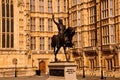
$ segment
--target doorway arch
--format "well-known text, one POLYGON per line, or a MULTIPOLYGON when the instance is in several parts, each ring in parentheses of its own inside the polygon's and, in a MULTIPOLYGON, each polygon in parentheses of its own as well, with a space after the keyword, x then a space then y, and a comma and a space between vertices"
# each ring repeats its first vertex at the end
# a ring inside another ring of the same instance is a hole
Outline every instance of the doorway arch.
POLYGON ((46 72, 46 65, 45 61, 40 61, 39 64, 39 69, 41 74, 45 74, 46 72))

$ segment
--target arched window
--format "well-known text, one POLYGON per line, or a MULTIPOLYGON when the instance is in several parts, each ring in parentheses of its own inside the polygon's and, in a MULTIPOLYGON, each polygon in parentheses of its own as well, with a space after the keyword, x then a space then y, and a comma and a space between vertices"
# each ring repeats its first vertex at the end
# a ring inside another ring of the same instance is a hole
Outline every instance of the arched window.
POLYGON ((2 48, 13 48, 14 46, 14 33, 13 35, 14 31, 14 13, 13 0, 2 0, 2 48))

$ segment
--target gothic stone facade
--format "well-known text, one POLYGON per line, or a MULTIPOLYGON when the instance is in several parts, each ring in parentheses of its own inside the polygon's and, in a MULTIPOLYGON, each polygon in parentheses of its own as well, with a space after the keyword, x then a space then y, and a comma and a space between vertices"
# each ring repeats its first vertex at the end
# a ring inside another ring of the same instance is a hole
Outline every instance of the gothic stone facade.
POLYGON ((120 15, 120 9, 119 0, 70 0, 69 3, 70 3, 69 16, 70 25, 73 26, 77 27, 75 43, 75 49, 73 49, 75 58, 78 65, 78 73, 81 74, 82 74, 83 68, 85 68, 85 71, 86 75, 95 76, 100 76, 102 73, 103 71, 104 76, 111 77, 120 77, 119 75, 120 67, 120 26, 119 21, 120 23, 120 18, 119 13, 120 15))
MULTIPOLYGON (((105 76, 116 77, 120 77, 119 70, 120 72, 120 53, 119 49, 120 37, 120 4, 119 6, 120 1, 118 0, 1 0, 0 5, 0 75, 1 77, 5 76, 14 76, 15 72, 14 71, 16 66, 18 71, 17 75, 20 76, 34 75, 36 70, 41 70, 41 73, 46 74, 48 73, 48 69, 47 64, 48 66, 49 62, 54 60, 53 50, 51 47, 51 37, 56 34, 57 34, 57 29, 56 25, 52 22, 52 14, 56 15, 55 16, 55 19, 61 18, 66 26, 69 26, 76 27, 76 34, 74 37, 74 48, 70 49, 69 53, 73 53, 72 56, 73 60, 75 60, 77 64, 78 64, 77 69, 78 74, 82 75, 83 67, 84 67, 86 75, 96 76, 100 76, 102 74, 99 72, 103 71, 105 76)), ((64 57, 63 50, 61 49, 58 56, 59 56, 59 60, 65 60, 64 57)))

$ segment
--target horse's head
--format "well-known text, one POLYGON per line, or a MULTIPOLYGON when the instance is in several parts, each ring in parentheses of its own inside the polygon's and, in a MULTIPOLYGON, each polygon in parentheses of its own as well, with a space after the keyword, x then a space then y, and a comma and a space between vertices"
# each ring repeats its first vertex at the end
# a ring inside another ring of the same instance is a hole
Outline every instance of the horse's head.
POLYGON ((75 28, 71 27, 68 27, 65 32, 65 42, 67 47, 72 47, 73 43, 72 44, 72 39, 75 33, 75 28))
POLYGON ((75 33, 75 28, 73 27, 68 27, 67 32, 69 37, 73 37, 75 33))

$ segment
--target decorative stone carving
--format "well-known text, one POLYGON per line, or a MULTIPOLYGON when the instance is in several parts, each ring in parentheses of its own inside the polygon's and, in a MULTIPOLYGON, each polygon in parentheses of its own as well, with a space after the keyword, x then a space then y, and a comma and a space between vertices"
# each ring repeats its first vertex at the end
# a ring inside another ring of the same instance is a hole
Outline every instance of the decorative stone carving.
POLYGON ((24 1, 22 0, 17 0, 18 2, 18 7, 24 5, 24 1))

